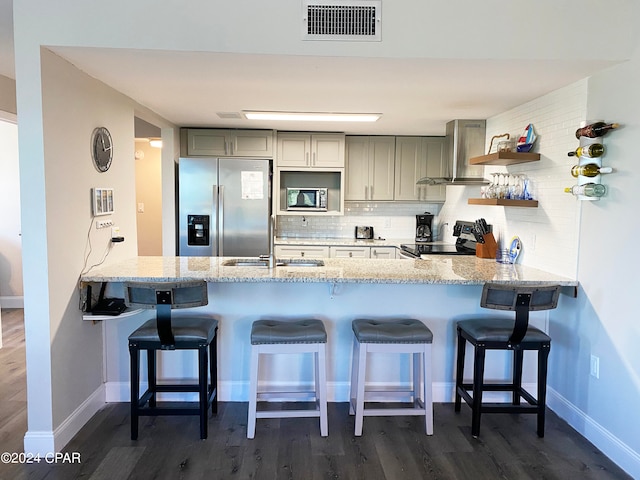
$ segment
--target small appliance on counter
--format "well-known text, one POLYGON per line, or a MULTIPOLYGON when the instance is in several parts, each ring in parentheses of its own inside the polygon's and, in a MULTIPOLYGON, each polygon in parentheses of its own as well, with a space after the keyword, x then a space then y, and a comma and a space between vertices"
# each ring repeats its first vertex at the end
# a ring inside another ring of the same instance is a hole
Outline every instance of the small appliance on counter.
POLYGON ((420 258, 421 255, 475 255, 477 242, 475 233, 476 229, 476 223, 457 220, 453 229, 453 236, 457 237, 455 245, 447 244, 438 244, 423 242, 418 242, 418 236, 415 244, 402 244, 400 252, 404 258, 420 258))
POLYGON ((374 237, 374 231, 373 226, 356 226, 355 229, 355 238, 358 239, 373 239, 374 237))
POLYGON ((416 226, 415 243, 433 242, 432 227, 432 223, 434 215, 430 214, 428 211, 423 214, 416 215, 416 226))

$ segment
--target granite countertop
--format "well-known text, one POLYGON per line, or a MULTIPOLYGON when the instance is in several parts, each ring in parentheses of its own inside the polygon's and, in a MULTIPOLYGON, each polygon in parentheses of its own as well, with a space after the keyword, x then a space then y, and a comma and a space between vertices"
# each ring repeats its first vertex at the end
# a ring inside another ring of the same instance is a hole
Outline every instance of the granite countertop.
POLYGON ((402 259, 347 259, 325 258, 323 267, 279 266, 272 270, 259 266, 224 266, 223 262, 229 258, 217 257, 137 257, 93 269, 81 277, 82 282, 163 281, 202 279, 212 282, 279 282, 302 283, 322 282, 337 283, 439 284, 479 285, 492 281, 517 284, 536 283, 557 284, 574 287, 578 285, 577 281, 537 269, 520 265, 502 265, 491 259, 483 259, 472 256, 456 256, 438 255, 423 259, 410 260, 402 259))

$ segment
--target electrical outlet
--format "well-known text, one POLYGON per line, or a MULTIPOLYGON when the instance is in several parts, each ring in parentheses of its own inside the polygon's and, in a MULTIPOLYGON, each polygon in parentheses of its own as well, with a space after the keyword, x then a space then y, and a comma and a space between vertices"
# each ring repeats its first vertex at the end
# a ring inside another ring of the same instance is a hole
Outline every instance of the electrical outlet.
POLYGON ((120 236, 120 231, 119 227, 115 226, 112 226, 111 229, 111 238, 115 238, 120 236))
POLYGON ((113 221, 110 219, 106 220, 97 220, 96 223, 96 228, 99 229, 107 228, 112 226, 113 225, 113 221))
POLYGON ((598 379, 599 379, 599 357, 595 356, 596 355, 591 355, 590 360, 590 375, 598 379))

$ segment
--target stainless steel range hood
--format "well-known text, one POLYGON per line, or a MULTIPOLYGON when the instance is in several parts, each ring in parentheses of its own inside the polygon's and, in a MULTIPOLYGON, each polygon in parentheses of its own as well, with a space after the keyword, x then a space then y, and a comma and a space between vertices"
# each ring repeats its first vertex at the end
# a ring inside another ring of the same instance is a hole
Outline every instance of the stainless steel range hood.
POLYGON ((480 185, 489 183, 484 177, 484 165, 469 165, 469 159, 484 154, 486 131, 486 120, 454 120, 446 123, 447 159, 445 177, 424 177, 418 180, 416 184, 429 185, 441 184, 462 185, 480 185))

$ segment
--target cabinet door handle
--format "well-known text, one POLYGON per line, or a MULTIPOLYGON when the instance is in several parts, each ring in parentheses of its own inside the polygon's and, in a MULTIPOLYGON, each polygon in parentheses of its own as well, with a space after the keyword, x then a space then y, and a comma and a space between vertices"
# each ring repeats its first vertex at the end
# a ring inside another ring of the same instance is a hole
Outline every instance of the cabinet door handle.
POLYGON ((309 152, 306 152, 306 157, 305 164, 308 166, 310 166, 309 156, 309 152))
POLYGON ((316 152, 313 152, 312 157, 313 155, 313 163, 312 163, 314 167, 316 164, 316 152))
POLYGON ((305 256, 305 252, 303 251, 299 252, 301 253, 301 257, 304 257, 305 256))
POLYGON ((349 257, 353 257, 353 252, 349 252, 349 257))
POLYGON ((364 197, 366 201, 368 198, 368 188, 370 187, 366 186, 364 188, 365 190, 365 192, 364 197))
POLYGON ((373 200, 374 193, 374 189, 373 186, 374 185, 370 186, 370 200, 373 200))

